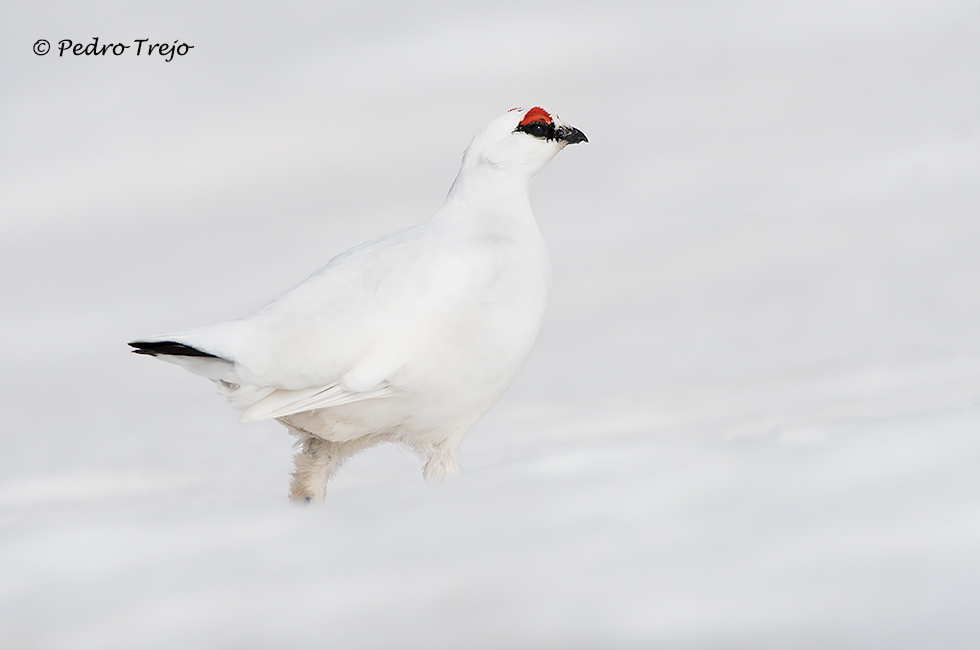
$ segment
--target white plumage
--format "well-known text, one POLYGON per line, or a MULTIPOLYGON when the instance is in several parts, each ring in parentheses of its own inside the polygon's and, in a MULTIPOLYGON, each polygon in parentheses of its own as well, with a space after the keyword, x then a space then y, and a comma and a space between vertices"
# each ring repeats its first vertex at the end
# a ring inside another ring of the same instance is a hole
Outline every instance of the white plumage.
POLYGON ((276 418, 302 440, 291 487, 291 499, 303 501, 322 500, 328 479, 346 457, 381 441, 407 444, 428 459, 423 473, 427 479, 442 479, 458 471, 458 449, 465 434, 509 387, 530 354, 544 313, 551 282, 550 262, 530 207, 528 192, 532 179, 566 144, 587 141, 583 133, 537 108, 513 109, 480 130, 466 149, 460 171, 442 208, 431 218, 415 226, 355 247, 332 260, 310 277, 246 318, 132 342, 137 353, 155 355, 214 381, 242 413, 242 422, 276 418))

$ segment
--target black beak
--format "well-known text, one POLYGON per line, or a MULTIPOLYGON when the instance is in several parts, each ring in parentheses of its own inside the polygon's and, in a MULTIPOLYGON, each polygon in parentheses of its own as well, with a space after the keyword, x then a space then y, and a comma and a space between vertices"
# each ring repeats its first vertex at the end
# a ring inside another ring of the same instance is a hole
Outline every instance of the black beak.
POLYGON ((586 136, 583 132, 576 128, 568 126, 559 126, 556 130, 557 139, 564 141, 568 144, 575 144, 581 142, 589 142, 586 136))

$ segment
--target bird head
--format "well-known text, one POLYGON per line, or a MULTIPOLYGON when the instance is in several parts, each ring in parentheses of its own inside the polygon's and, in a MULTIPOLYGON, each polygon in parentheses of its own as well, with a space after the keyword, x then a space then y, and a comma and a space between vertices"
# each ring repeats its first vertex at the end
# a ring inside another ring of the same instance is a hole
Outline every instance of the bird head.
POLYGON ((559 119, 540 107, 534 107, 528 110, 519 107, 512 109, 483 128, 474 136, 464 156, 465 161, 503 171, 514 172, 533 178, 556 154, 568 145, 588 141, 584 133, 559 119))

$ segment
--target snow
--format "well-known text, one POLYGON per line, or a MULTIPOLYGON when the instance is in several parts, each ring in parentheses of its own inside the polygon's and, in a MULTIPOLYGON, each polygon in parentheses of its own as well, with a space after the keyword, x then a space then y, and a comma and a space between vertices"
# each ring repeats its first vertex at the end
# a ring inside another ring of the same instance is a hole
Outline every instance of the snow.
POLYGON ((980 339, 980 84, 980 10, 972 2, 504 3, 468 7, 437 0, 429 3, 168 3, 151 7, 112 2, 23 4, 7 9, 0 31, 4 88, 0 101, 0 337, 0 647, 29 649, 277 648, 295 645, 347 648, 974 648, 980 645, 980 339), (276 423, 241 424, 208 383, 176 368, 128 353, 133 338, 245 315, 351 245, 421 220, 439 208, 471 133, 505 109, 536 103, 557 112, 591 139, 560 154, 536 181, 532 198, 556 268, 552 304, 535 353, 513 389, 469 435, 462 449, 463 477, 440 487, 423 484, 418 459, 393 447, 369 450, 342 469, 321 508, 295 508, 285 500, 292 441, 276 423), (29 48, 37 38, 88 40, 180 39, 196 46, 184 59, 36 57, 29 48))

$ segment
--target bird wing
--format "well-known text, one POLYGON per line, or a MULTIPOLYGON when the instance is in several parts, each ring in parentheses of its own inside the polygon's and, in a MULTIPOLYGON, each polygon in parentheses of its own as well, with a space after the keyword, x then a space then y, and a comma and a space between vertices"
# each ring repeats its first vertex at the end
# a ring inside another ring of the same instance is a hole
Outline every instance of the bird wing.
POLYGON ((325 387, 319 387, 296 390, 277 390, 256 402, 246 409, 241 418, 243 423, 282 417, 298 413, 371 399, 391 396, 399 391, 385 381, 376 388, 363 392, 354 392, 346 389, 338 383, 325 387))
POLYGON ((244 382, 290 390, 323 389, 338 384, 359 394, 375 388, 437 339, 445 322, 455 317, 461 303, 482 299, 497 272, 489 250, 470 250, 443 232, 419 226, 356 248, 332 260, 326 267, 250 316, 240 321, 241 332, 217 329, 196 347, 235 361, 244 382))

